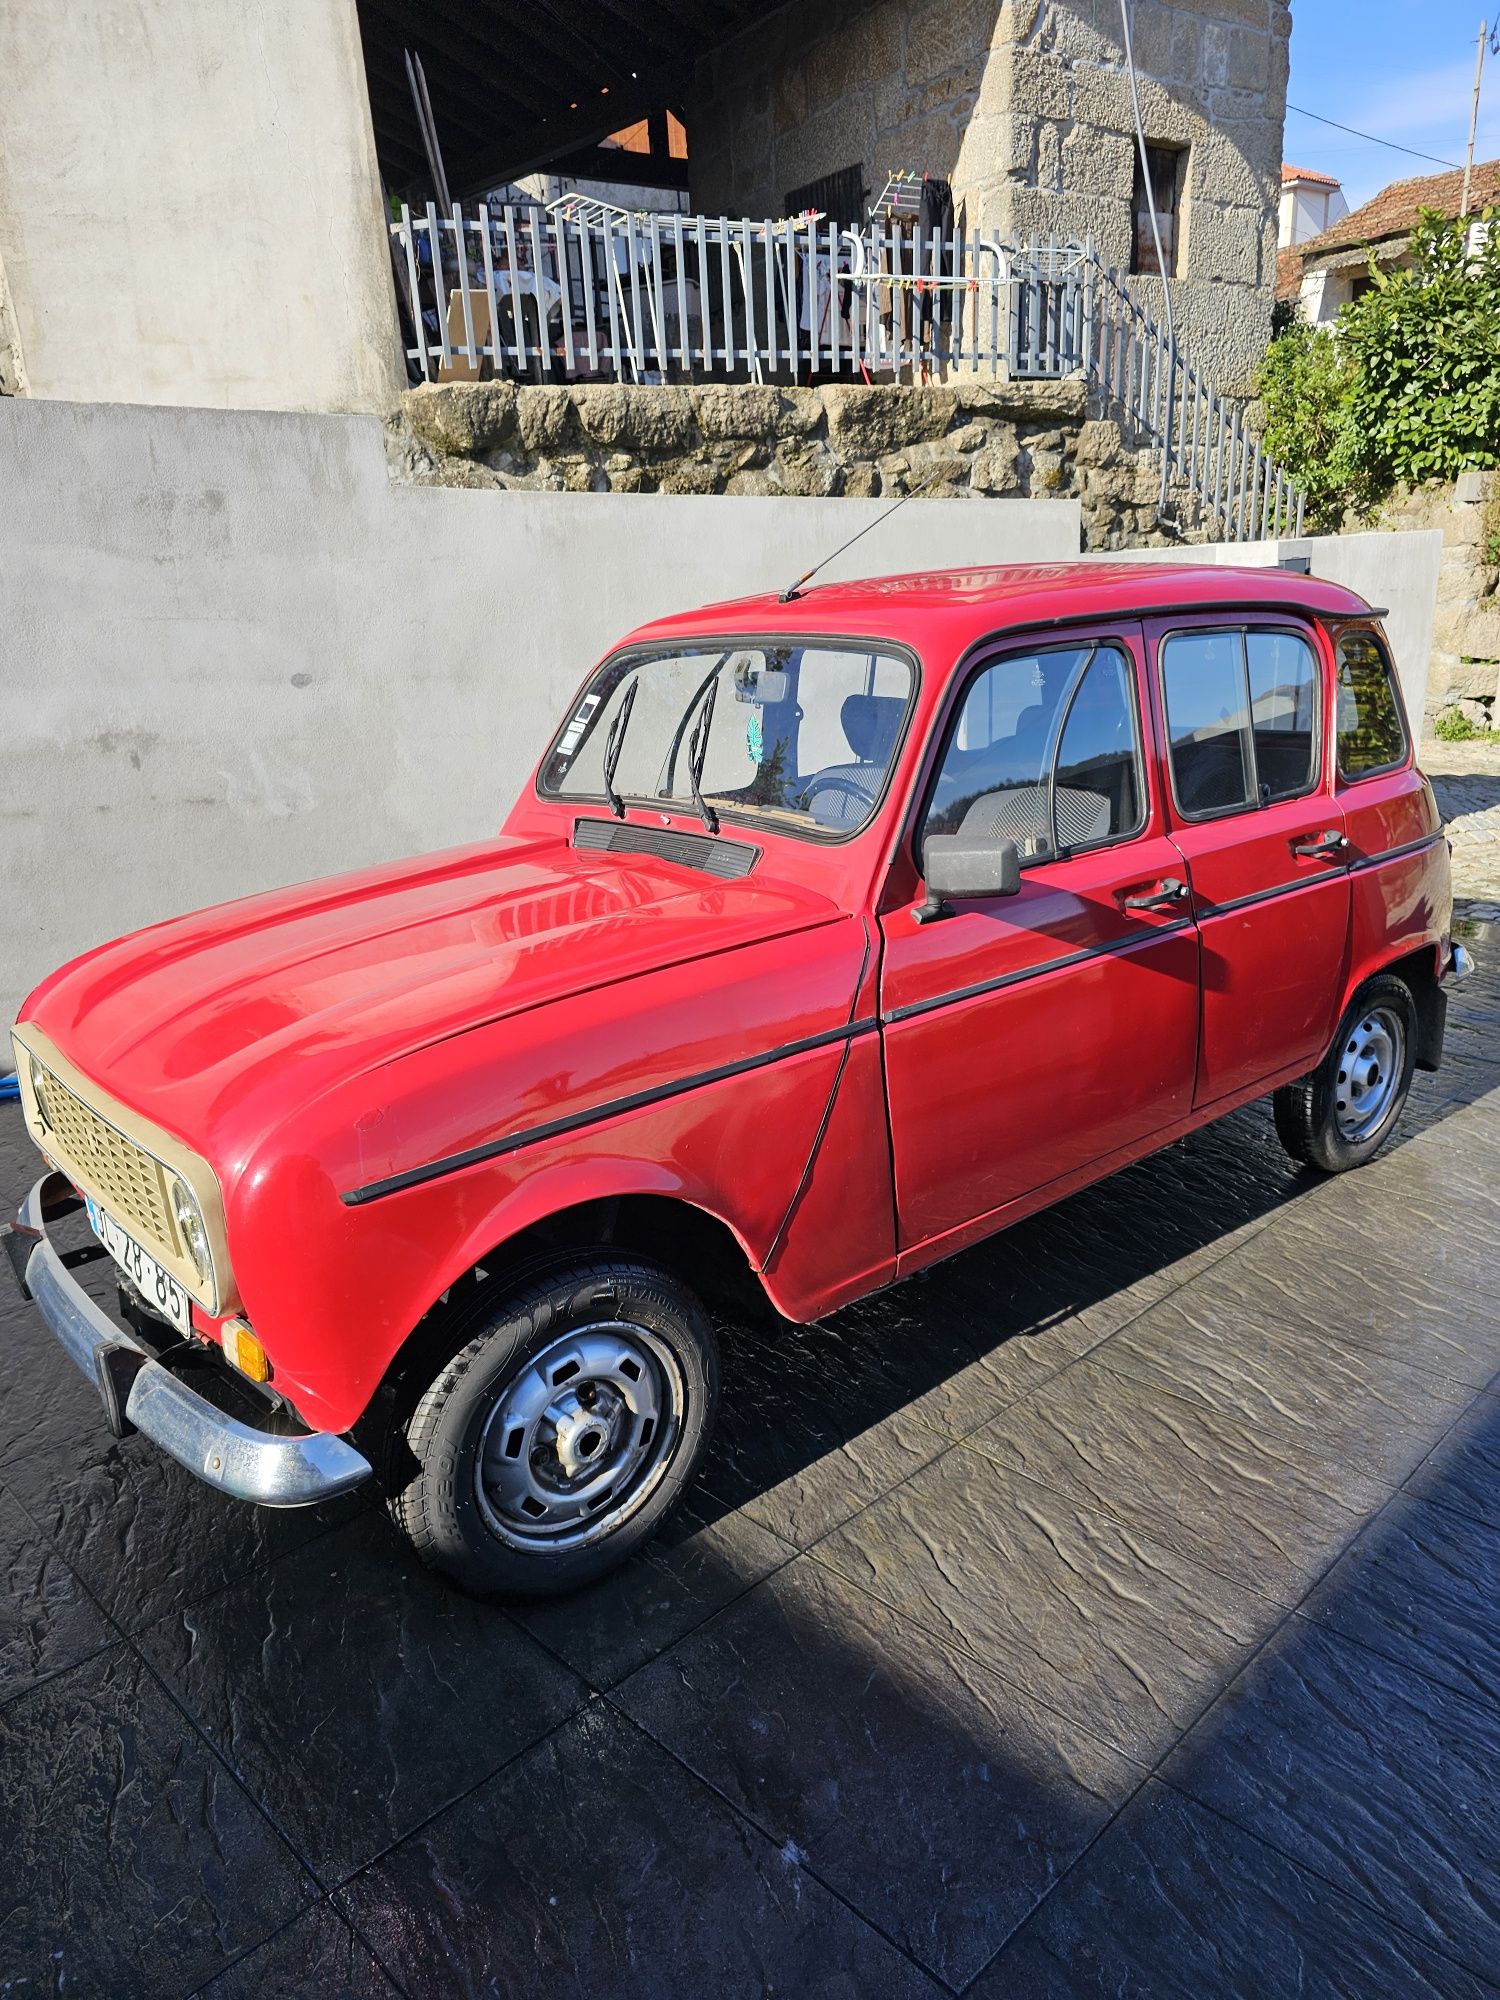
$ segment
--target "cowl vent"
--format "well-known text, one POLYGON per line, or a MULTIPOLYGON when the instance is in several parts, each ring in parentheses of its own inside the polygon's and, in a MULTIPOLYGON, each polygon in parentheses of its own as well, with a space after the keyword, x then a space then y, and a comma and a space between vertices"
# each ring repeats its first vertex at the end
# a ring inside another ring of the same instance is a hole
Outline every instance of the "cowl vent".
POLYGON ((601 819, 582 818, 575 821, 573 844, 576 849, 655 856, 721 879, 740 879, 750 874, 762 851, 754 845, 725 838, 601 819))

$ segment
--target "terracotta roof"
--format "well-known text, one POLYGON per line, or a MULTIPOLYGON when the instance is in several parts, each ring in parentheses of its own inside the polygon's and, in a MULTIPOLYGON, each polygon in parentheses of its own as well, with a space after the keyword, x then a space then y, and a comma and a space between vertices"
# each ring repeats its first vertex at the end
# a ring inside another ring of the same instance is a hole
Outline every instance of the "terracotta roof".
MULTIPOLYGON (((1408 236, 1422 208, 1434 208, 1453 218, 1458 215, 1462 200, 1463 170, 1455 169, 1443 173, 1395 182, 1317 235, 1297 246, 1304 260, 1316 259, 1327 253, 1408 236)), ((1473 213, 1500 200, 1500 159, 1473 165, 1469 206, 1473 213)))
POLYGON ((1278 250, 1275 280, 1275 297, 1278 301, 1297 298, 1300 292, 1303 269, 1303 245, 1285 247, 1278 250))
POLYGON ((1310 183, 1329 188, 1339 188, 1342 184, 1337 178, 1317 171, 1283 164, 1281 168, 1281 181, 1283 185, 1296 182, 1310 183))

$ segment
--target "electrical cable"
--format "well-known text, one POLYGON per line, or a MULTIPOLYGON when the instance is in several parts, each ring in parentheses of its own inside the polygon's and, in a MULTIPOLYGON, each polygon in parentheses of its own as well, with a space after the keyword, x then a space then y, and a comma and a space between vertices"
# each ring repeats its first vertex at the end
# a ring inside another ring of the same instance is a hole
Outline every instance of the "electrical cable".
POLYGON ((1287 110, 1361 139, 1452 170, 1459 170, 1459 164, 1401 145, 1304 109, 1287 102, 1287 110))

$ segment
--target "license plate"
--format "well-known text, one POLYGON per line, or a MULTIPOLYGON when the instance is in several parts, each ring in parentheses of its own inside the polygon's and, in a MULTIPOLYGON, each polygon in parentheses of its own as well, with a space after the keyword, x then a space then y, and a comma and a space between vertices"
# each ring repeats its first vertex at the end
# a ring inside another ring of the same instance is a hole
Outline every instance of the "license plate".
POLYGON ((185 1336, 191 1331, 189 1299, 177 1281, 167 1272, 103 1210, 90 1197, 86 1202, 90 1223, 99 1240, 129 1277, 148 1304, 185 1336))

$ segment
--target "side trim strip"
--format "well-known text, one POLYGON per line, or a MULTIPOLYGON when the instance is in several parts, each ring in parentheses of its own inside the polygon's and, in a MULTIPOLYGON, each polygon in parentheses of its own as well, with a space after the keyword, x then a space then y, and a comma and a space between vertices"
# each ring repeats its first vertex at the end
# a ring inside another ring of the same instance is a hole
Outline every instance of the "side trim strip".
POLYGON ((1202 905, 1197 913, 1200 921, 1245 909, 1299 891, 1317 887, 1340 881, 1348 873, 1348 864, 1223 902, 1202 905))
POLYGON ((1097 958, 1122 955, 1151 946, 1163 938, 1180 934, 1195 928, 1191 919, 1153 927, 1149 932, 1061 955, 1049 960, 890 1010, 884 1018, 887 1025, 918 1016, 973 998, 1029 981, 1097 958))
POLYGON ((701 1087, 749 1073, 790 1057, 854 1039, 879 1027, 874 1017, 843 1025, 738 1061, 601 1103, 342 1193, 339 1198, 346 1206, 359 1206, 612 1118, 669 1099, 701 1087))
POLYGON ((1422 852, 1438 843, 1444 836, 1441 828, 1438 832, 1375 854, 1362 856, 1349 863, 1350 873, 1360 872, 1396 859, 1404 858, 1422 852))

